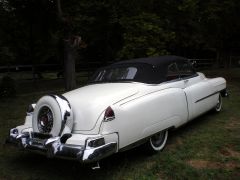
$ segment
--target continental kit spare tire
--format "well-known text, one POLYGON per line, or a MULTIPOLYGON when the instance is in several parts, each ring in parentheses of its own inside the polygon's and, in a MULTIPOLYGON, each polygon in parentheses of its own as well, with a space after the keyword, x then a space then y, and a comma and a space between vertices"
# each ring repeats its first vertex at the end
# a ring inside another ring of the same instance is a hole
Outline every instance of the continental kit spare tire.
POLYGON ((33 131, 46 134, 50 134, 54 136, 60 136, 63 134, 67 133, 71 133, 73 125, 73 114, 71 108, 71 107, 68 101, 65 97, 56 95, 50 95, 46 96, 43 96, 37 103, 34 109, 33 116, 33 131))

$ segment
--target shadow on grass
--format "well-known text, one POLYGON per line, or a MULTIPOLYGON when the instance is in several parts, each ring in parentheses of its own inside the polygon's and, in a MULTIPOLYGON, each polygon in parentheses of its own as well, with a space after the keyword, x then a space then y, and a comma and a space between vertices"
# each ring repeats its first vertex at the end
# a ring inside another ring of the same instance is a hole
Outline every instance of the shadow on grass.
POLYGON ((131 166, 145 161, 148 157, 141 148, 137 148, 127 151, 115 154, 105 159, 101 160, 100 165, 101 168, 97 170, 92 170, 92 167, 96 164, 82 164, 77 161, 53 158, 47 158, 45 155, 23 150, 19 150, 19 149, 13 146, 7 145, 2 145, 2 153, 4 154, 0 159, 3 163, 4 167, 5 168, 1 170, 8 169, 5 173, 7 175, 6 179, 49 179, 47 178, 56 179, 77 179, 81 177, 81 179, 114 179, 114 172, 118 173, 119 169, 120 169, 131 166), (15 172, 15 175, 9 174, 9 172, 15 172))

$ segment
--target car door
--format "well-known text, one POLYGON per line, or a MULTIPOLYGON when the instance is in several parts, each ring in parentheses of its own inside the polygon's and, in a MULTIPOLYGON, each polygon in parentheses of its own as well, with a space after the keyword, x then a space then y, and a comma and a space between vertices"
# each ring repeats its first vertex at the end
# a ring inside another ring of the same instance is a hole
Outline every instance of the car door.
POLYGON ((213 100, 211 96, 210 96, 213 92, 214 91, 212 87, 207 80, 198 75, 193 69, 191 65, 188 61, 182 61, 184 62, 179 62, 177 63, 181 78, 184 83, 184 91, 185 91, 188 103, 188 107, 189 115, 188 119, 190 120, 202 114, 210 109, 211 109, 213 100))
POLYGON ((140 96, 119 105, 119 113, 115 112, 120 120, 121 119, 120 124, 117 120, 110 123, 118 123, 118 125, 114 126, 119 133, 119 139, 121 139, 119 143, 119 148, 123 147, 150 136, 162 130, 166 129, 170 127, 177 127, 187 122, 188 117, 187 102, 185 94, 183 89, 184 87, 184 83, 180 78, 176 63, 174 62, 167 66, 166 78, 165 82, 157 85, 153 84, 144 85, 142 88, 145 89, 140 96))

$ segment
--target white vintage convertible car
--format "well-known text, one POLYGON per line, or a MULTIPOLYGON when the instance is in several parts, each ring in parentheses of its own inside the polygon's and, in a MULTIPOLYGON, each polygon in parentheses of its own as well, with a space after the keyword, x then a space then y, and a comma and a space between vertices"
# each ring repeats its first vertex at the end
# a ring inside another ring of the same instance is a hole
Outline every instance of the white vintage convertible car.
POLYGON ((190 62, 185 58, 174 56, 161 56, 163 57, 143 58, 118 62, 106 67, 99 69, 93 76, 87 85, 78 89, 59 95, 48 95, 44 96, 35 104, 30 105, 26 116, 24 125, 18 126, 10 130, 8 142, 15 144, 22 148, 46 153, 48 157, 58 157, 74 159, 83 162, 97 162, 101 159, 113 154, 136 146, 145 143, 145 147, 150 151, 155 152, 162 150, 166 143, 169 130, 180 126, 210 110, 220 111, 222 107, 222 97, 227 96, 226 85, 225 79, 220 77, 211 79, 206 78, 204 74, 194 71, 190 62))

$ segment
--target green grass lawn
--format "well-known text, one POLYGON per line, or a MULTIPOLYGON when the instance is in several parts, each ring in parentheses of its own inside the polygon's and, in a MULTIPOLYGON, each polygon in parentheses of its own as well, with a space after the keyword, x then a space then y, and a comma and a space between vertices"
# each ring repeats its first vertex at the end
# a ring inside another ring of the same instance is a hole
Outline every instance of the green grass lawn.
MULTIPOLYGON (((19 150, 13 147, 5 146, 3 143, 8 133, 8 129, 23 123, 26 109, 29 103, 34 102, 46 92, 41 93, 42 89, 35 90, 35 93, 23 94, 19 94, 16 98, 4 99, 0 99, 0 142, 2 142, 0 149, 0 179, 34 179, 38 180, 43 179, 141 179, 240 179, 240 69, 234 69, 230 71, 219 70, 215 71, 205 71, 210 77, 221 76, 227 78, 230 97, 223 100, 224 105, 222 112, 218 113, 209 112, 175 131, 170 132, 170 136, 165 149, 161 152, 152 156, 146 155, 142 149, 138 148, 125 152, 114 155, 100 162, 101 169, 97 170, 93 170, 87 165, 82 165, 77 162, 73 161, 54 159, 49 159, 44 156, 29 152, 19 150)), ((53 91, 58 93, 63 90, 49 87, 53 91)))

